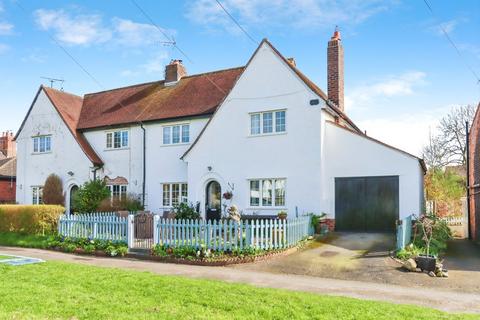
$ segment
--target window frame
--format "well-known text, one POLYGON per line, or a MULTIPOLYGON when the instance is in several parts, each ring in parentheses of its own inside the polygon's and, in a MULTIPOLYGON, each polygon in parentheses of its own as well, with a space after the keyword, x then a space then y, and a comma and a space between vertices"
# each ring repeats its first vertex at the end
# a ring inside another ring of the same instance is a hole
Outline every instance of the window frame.
POLYGON ((255 209, 285 209, 287 206, 287 179, 283 177, 277 178, 256 178, 248 179, 248 208, 255 209), (264 185, 265 181, 271 181, 271 192, 270 199, 271 205, 264 205, 264 185), (277 185, 277 181, 283 181, 283 205, 277 205, 276 189, 277 185), (258 190, 254 192, 258 192, 258 205, 252 204, 252 182, 258 182, 258 190))
POLYGON ((118 187, 118 198, 117 198, 119 201, 124 200, 127 198, 128 194, 128 185, 126 184, 111 184, 107 185, 107 187, 110 191, 110 199, 112 204, 114 199, 115 199, 114 194, 114 187, 118 187))
POLYGON ((43 186, 33 186, 31 187, 32 193, 32 205, 39 205, 43 204, 43 186))
POLYGON ((171 208, 176 205, 180 203, 188 203, 188 182, 167 182, 165 183, 161 183, 162 197, 162 206, 165 208, 171 208), (174 195, 174 184, 178 189, 175 190, 177 194, 178 202, 174 201, 174 195), (165 190, 165 186, 168 186, 168 193, 166 198, 165 190), (168 204, 164 204, 166 199, 168 199, 168 204))
POLYGON ((31 153, 36 154, 44 154, 52 152, 52 135, 38 135, 32 137, 33 147, 32 145, 33 152, 31 153), (42 138, 43 140, 43 151, 41 150, 42 142, 42 138), (48 150, 47 148, 48 145, 48 150))
POLYGON ((114 130, 106 131, 105 134, 105 149, 108 150, 117 150, 128 149, 130 146, 130 130, 126 129, 117 129, 119 130, 114 130), (118 135, 118 141, 119 145, 118 147, 114 146, 116 145, 116 135, 118 135), (123 143, 126 142, 126 144, 123 143))
POLYGON ((174 124, 170 124, 162 126, 162 137, 161 141, 163 146, 169 146, 186 145, 191 143, 191 128, 190 123, 176 123, 174 124), (174 129, 178 130, 176 138, 177 142, 174 142, 174 129), (164 132, 168 131, 168 141, 164 138, 167 136, 164 132), (186 127, 188 129, 183 129, 186 127))
POLYGON ((287 120, 286 122, 287 114, 287 109, 276 109, 272 110, 257 112, 253 112, 249 113, 249 136, 253 137, 262 136, 274 135, 287 134, 287 120), (277 131, 278 126, 277 123, 277 114, 282 112, 284 113, 283 121, 283 125, 284 131, 277 131), (254 133, 253 128, 253 122, 254 124, 253 117, 255 116, 259 116, 259 128, 255 127, 255 132, 259 131, 259 133, 254 133), (265 118, 265 114, 271 114, 271 118, 267 120, 271 122, 266 126, 265 118), (265 128, 269 127, 271 131, 265 132, 265 128))

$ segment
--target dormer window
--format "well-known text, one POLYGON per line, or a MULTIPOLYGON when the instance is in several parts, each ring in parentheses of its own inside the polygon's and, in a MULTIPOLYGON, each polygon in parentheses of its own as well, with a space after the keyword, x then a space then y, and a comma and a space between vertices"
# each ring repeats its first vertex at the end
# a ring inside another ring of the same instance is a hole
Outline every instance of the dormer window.
POLYGON ((46 153, 51 152, 51 136, 35 136, 37 137, 33 137, 33 152, 36 153, 46 153))
POLYGON ((106 148, 109 149, 117 149, 128 148, 129 144, 129 132, 126 130, 117 130, 119 131, 107 132, 106 135, 106 148))
POLYGON ((250 114, 250 135, 258 135, 269 134, 282 133, 286 132, 286 110, 279 110, 277 111, 271 111, 258 113, 254 113, 250 114))

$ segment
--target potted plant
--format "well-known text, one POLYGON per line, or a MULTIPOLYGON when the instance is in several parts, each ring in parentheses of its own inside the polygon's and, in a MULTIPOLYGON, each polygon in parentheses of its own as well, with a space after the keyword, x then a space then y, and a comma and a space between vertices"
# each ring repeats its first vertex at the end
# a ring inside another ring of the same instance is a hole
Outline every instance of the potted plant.
POLYGON ((233 193, 230 191, 226 191, 228 192, 223 193, 223 198, 227 200, 229 200, 233 197, 233 193))
POLYGON ((282 220, 286 220, 287 218, 287 212, 285 211, 280 211, 277 215, 278 219, 282 220))
POLYGON ((321 234, 322 232, 322 225, 325 220, 326 214, 327 213, 321 213, 320 215, 316 215, 312 213, 311 222, 312 226, 315 230, 316 235, 317 234, 321 234))
POLYGON ((431 217, 424 215, 417 221, 416 225, 421 229, 422 233, 422 239, 425 243, 426 254, 422 254, 418 255, 416 259, 417 267, 423 271, 434 272, 436 268, 436 258, 434 255, 430 255, 430 245, 433 237, 433 233, 435 225, 435 219, 431 217))

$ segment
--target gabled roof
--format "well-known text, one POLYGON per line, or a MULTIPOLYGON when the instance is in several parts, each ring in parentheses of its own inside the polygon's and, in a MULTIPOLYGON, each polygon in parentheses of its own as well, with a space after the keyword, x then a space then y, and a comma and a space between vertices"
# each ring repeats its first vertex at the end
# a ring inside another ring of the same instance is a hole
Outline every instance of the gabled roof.
POLYGON ((425 163, 424 160, 416 156, 398 148, 385 143, 381 141, 368 136, 364 133, 352 130, 351 129, 341 125, 329 120, 326 121, 326 122, 341 129, 345 130, 353 134, 355 134, 363 138, 367 139, 383 146, 391 149, 418 160, 423 171, 425 173, 427 172, 427 168, 425 163))
POLYGON ((237 78, 243 71, 243 67, 229 69, 182 77, 180 81, 173 85, 165 85, 164 80, 160 81, 142 84, 95 93, 85 95, 83 105, 78 124, 78 129, 83 130, 101 127, 114 126, 150 121, 207 115, 211 115, 233 86, 237 78))
POLYGON ((83 99, 80 97, 69 93, 46 87, 42 85, 39 89, 32 104, 15 137, 15 140, 23 128, 28 117, 38 97, 39 93, 43 90, 65 124, 89 160, 95 165, 102 166, 103 162, 90 145, 82 133, 77 131, 77 127, 78 121, 82 107, 83 99))
MULTIPOLYGON (((357 131, 361 133, 361 131, 347 115, 339 109, 330 101, 328 99, 327 95, 294 65, 291 63, 265 38, 262 41, 257 48, 250 58, 246 65, 243 69, 247 68, 263 44, 267 44, 275 53, 299 78, 310 90, 321 98, 326 101, 328 107, 335 113, 344 120, 357 131)), ((190 147, 186 151, 181 158, 182 159, 192 150, 199 140, 210 123, 212 118, 215 114, 209 120, 205 126, 190 147)), ((233 87, 229 90, 233 89, 233 87)))
POLYGON ((8 158, 2 159, 0 161, 0 177, 16 177, 16 157, 10 157, 12 158, 8 158))

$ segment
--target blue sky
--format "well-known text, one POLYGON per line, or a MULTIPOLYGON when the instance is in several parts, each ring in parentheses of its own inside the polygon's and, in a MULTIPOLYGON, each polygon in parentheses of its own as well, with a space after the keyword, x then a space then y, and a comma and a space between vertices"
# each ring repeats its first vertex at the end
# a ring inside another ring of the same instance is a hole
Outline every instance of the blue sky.
MULTIPOLYGON (((429 0, 435 14, 434 18, 421 0, 317 0, 221 0, 224 5, 247 31, 258 41, 266 36, 286 57, 295 57, 298 67, 326 91, 326 44, 336 25, 340 26, 345 52, 345 89, 347 114, 370 135, 418 155, 440 117, 453 106, 464 104, 477 104, 480 100, 480 86, 438 28, 443 25, 458 46, 466 62, 480 75, 480 0, 445 1, 429 0)), ((41 77, 65 78, 64 91, 80 94, 137 83, 162 79, 164 66, 172 58, 184 59, 189 74, 244 65, 257 46, 233 24, 214 0, 180 1, 156 1, 136 0, 143 10, 169 35, 175 38, 179 47, 190 57, 192 63, 174 49, 161 42, 167 41, 130 0, 66 1, 0 0, 0 130, 17 130, 40 84, 48 84, 41 77), (87 76, 54 42, 52 36, 97 79, 100 85, 87 76)))

